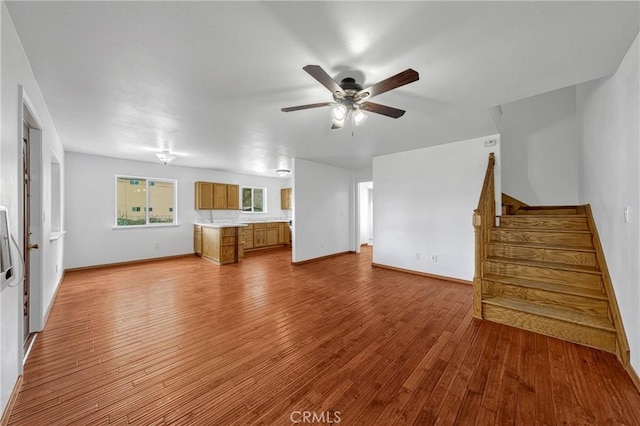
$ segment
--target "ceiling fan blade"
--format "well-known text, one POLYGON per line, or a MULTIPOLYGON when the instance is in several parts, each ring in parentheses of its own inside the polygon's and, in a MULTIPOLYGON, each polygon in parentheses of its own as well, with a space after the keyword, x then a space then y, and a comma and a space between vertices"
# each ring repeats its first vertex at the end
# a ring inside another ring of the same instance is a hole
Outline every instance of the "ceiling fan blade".
POLYGON ((407 111, 399 109, 379 104, 370 102, 364 102, 360 104, 360 109, 369 112, 371 112, 387 116, 394 118, 398 118, 404 115, 404 113, 407 111))
POLYGON ((339 92, 344 95, 344 91, 336 81, 323 70, 320 66, 316 65, 308 65, 302 68, 325 87, 333 93, 339 92))
POLYGON ((355 97, 360 99, 369 98, 418 80, 419 76, 418 72, 412 69, 407 69, 407 70, 381 81, 358 92, 355 97))
POLYGON ((334 102, 323 102, 325 103, 320 103, 310 104, 298 106, 284 108, 280 108, 282 112, 289 112, 307 109, 334 105, 334 102))

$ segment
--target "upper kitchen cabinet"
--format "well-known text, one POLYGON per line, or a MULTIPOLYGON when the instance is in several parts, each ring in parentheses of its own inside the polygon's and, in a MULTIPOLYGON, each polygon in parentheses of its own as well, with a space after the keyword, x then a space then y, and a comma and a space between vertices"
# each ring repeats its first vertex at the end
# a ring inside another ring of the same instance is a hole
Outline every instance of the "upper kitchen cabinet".
POLYGON ((239 210, 239 185, 219 183, 205 182, 199 181, 195 183, 195 208, 198 209, 210 210, 215 209, 239 210))
POLYGON ((213 209, 214 202, 213 187, 213 183, 207 182, 195 182, 195 209, 213 209))
POLYGON ((240 188, 239 185, 227 184, 227 209, 232 210, 240 210, 239 197, 239 192, 240 188))
POLYGON ((282 188, 281 191, 281 209, 284 210, 290 210, 292 209, 291 200, 292 188, 282 188))

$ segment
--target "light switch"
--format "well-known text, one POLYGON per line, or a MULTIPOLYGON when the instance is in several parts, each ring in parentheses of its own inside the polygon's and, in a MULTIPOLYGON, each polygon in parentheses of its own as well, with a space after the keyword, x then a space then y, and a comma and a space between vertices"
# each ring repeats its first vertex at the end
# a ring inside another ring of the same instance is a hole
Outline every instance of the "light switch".
POLYGON ((624 221, 625 223, 629 223, 629 206, 625 206, 624 211, 624 221))

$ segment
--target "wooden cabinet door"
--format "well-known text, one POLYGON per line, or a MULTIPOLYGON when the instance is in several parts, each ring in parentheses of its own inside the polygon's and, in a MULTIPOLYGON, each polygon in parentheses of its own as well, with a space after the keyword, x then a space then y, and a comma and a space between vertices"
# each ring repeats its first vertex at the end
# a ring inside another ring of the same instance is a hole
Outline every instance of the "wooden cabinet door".
POLYGON ((282 188, 281 191, 281 209, 284 210, 291 210, 291 188, 282 188))
POLYGON ((291 244, 292 239, 291 238, 291 231, 288 224, 285 224, 285 244, 291 244))
POLYGON ((214 205, 213 184, 209 182, 195 182, 195 209, 212 209, 214 205))
POLYGON ((201 227, 196 225, 195 227, 194 225, 194 251, 196 254, 201 255, 202 253, 202 231, 201 227))
POLYGON ((239 185, 229 184, 227 186, 227 209, 234 210, 240 210, 239 201, 239 185))
POLYGON ((213 209, 227 209, 227 184, 213 183, 213 209))
POLYGON ((250 249, 254 248, 254 230, 253 225, 248 225, 244 230, 244 242, 245 240, 244 248, 246 249, 250 249))
POLYGON ((278 223, 267 223, 266 230, 266 245, 269 246, 278 245, 278 241, 279 229, 278 223))
POLYGON ((237 244, 238 240, 237 235, 237 228, 233 227, 228 228, 222 228, 221 231, 220 252, 220 256, 219 260, 221 264, 233 263, 237 261, 237 244))
POLYGON ((259 227, 258 225, 254 225, 254 246, 255 248, 262 247, 266 246, 266 227, 263 225, 259 227))
POLYGON ((286 224, 284 223, 279 223, 278 226, 278 244, 284 244, 286 243, 285 238, 285 228, 286 224))
POLYGON ((203 227, 202 234, 202 255, 208 257, 215 259, 219 259, 220 253, 220 233, 218 228, 203 227))

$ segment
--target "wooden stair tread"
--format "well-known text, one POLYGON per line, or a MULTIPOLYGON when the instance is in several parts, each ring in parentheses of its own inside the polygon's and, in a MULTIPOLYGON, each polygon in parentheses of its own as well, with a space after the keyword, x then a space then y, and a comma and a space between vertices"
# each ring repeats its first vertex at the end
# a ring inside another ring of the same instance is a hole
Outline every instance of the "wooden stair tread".
MULTIPOLYGON (((551 219, 558 218, 556 219, 578 218, 582 218, 586 219, 586 215, 577 213, 575 214, 552 214, 544 215, 545 220, 546 219, 551 219)), ((522 219, 524 215, 515 214, 508 214, 504 215, 499 216, 501 217, 511 218, 522 219)))
POLYGON ((490 241, 489 244, 492 245, 502 245, 524 247, 538 248, 542 249, 559 250, 594 253, 595 249, 591 248, 559 245, 557 244, 552 244, 536 243, 524 241, 490 241))
POLYGON ((557 228, 559 229, 551 228, 522 227, 499 226, 491 229, 502 230, 512 232, 525 232, 548 233, 573 234, 591 234, 590 230, 568 229, 557 228))
POLYGON ((577 272, 587 273, 595 275, 601 275, 601 271, 597 268, 589 266, 567 264, 563 263, 554 263, 520 259, 490 256, 485 260, 489 261, 515 264, 529 266, 544 268, 577 272))
POLYGON ((608 318, 604 317, 596 316, 583 313, 550 306, 545 306, 520 300, 501 297, 488 296, 483 299, 483 303, 525 312, 531 314, 581 325, 615 333, 615 329, 608 318))
POLYGON ((505 276, 494 274, 486 274, 484 279, 491 281, 511 285, 548 291, 584 297, 606 301, 607 299, 606 295, 599 290, 581 287, 530 280, 514 277, 505 276))

